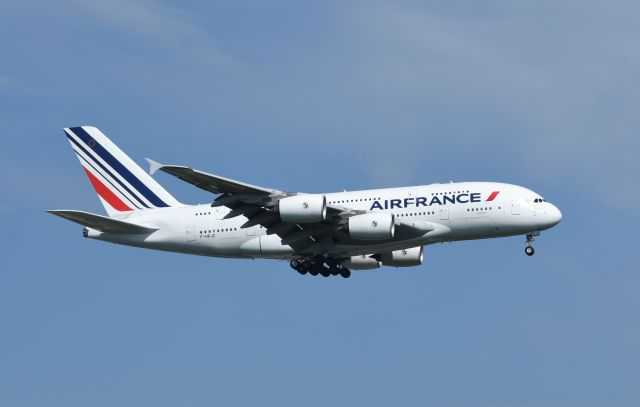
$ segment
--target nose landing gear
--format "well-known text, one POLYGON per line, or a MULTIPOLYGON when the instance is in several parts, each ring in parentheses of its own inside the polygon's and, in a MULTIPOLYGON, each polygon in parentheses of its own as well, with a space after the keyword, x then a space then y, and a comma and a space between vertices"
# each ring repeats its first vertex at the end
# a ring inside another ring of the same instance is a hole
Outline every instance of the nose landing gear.
POLYGON ((314 276, 319 274, 325 277, 341 275, 344 278, 349 278, 351 274, 350 270, 342 265, 342 264, 333 258, 329 257, 325 258, 321 256, 315 256, 317 257, 302 259, 295 259, 290 262, 291 267, 302 275, 309 273, 314 276))
POLYGON ((537 232, 533 232, 526 235, 526 239, 525 254, 528 256, 533 256, 535 252, 535 250, 531 244, 535 240, 533 236, 537 236, 541 233, 537 232))

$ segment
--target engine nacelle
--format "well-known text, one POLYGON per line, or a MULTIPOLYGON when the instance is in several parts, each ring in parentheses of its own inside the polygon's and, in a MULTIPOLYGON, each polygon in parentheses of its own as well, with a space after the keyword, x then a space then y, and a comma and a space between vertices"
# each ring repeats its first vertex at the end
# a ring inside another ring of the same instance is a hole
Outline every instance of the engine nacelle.
POLYGON ((347 226, 349 237, 355 240, 384 240, 393 238, 395 231, 395 222, 393 213, 370 213, 349 217, 347 226))
POLYGON ((299 223, 311 223, 325 220, 327 211, 326 198, 324 195, 309 194, 302 194, 283 198, 278 203, 278 209, 282 222, 299 223))
POLYGON ((380 267, 380 261, 367 255, 362 255, 358 256, 352 256, 347 260, 343 262, 343 265, 348 268, 354 270, 368 270, 378 268, 380 267))
POLYGON ((381 253, 380 257, 381 259, 382 265, 386 266, 401 267, 417 266, 422 264, 423 258, 423 246, 393 251, 391 252, 381 253))

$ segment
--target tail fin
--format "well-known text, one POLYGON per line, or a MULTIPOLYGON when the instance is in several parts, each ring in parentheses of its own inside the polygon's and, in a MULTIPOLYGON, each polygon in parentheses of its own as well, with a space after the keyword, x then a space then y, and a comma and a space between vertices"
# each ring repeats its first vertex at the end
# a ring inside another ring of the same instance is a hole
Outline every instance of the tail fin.
POLYGON ((136 210, 142 210, 174 206, 183 206, 178 201, 143 170, 99 130, 95 127, 84 126, 64 129, 66 135, 81 164, 107 212, 110 217, 121 216, 136 210))

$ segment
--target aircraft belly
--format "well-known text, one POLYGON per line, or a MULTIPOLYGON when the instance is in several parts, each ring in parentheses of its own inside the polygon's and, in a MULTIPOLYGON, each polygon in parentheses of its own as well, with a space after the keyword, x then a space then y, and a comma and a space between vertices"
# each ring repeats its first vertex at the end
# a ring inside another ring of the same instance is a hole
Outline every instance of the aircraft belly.
POLYGON ((264 256, 278 256, 282 255, 293 254, 294 252, 293 248, 288 245, 283 245, 280 237, 274 234, 272 235, 263 235, 259 237, 260 241, 261 249, 261 254, 264 256))
POLYGON ((289 245, 283 245, 279 236, 275 235, 265 235, 253 236, 239 245, 239 250, 242 255, 248 257, 279 258, 286 258, 295 252, 289 245))

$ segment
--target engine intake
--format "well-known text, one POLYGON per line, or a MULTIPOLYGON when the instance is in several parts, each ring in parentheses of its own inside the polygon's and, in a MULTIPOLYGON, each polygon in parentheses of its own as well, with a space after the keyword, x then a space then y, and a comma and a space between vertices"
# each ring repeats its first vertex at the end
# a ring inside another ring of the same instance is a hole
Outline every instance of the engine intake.
POLYGON ((423 258, 423 246, 393 251, 391 252, 381 253, 380 258, 383 266, 404 267, 417 266, 422 264, 423 258))
POLYGON ((393 238, 395 231, 395 222, 393 213, 370 213, 349 217, 347 227, 350 238, 357 240, 384 240, 393 238))
POLYGON ((322 221, 326 219, 327 210, 326 199, 325 195, 307 194, 301 194, 281 199, 278 203, 278 209, 282 222, 299 223, 310 223, 322 221))

